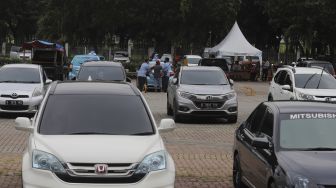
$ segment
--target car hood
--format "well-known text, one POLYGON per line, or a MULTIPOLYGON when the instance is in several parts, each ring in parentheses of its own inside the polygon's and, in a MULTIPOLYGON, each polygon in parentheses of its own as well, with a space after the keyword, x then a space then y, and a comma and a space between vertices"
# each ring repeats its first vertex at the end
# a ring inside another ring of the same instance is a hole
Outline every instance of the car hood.
POLYGON ((159 135, 147 136, 126 136, 104 135, 64 135, 60 136, 40 135, 35 140, 35 145, 36 149, 50 153, 54 155, 63 162, 95 163, 130 163, 141 162, 146 155, 157 151, 164 150, 163 142, 159 135))
POLYGON ((295 89, 299 92, 310 95, 317 96, 336 96, 336 89, 305 89, 299 88, 301 89, 295 89))
POLYGON ((21 92, 30 92, 32 93, 37 87, 41 87, 41 85, 40 83, 34 84, 16 83, 0 83, 0 94, 13 94, 11 93, 15 92, 19 94, 21 92))
POLYGON ((205 95, 209 94, 214 95, 218 95, 225 94, 231 91, 234 91, 230 88, 232 87, 228 84, 229 85, 185 85, 181 84, 179 88, 180 91, 182 91, 195 94, 201 94, 199 95, 205 94, 205 95))
POLYGON ((279 164, 288 171, 304 176, 313 180, 317 183, 323 185, 335 185, 336 181, 334 173, 336 170, 336 163, 335 159, 336 155, 336 151, 282 151, 277 153, 279 160, 279 164))

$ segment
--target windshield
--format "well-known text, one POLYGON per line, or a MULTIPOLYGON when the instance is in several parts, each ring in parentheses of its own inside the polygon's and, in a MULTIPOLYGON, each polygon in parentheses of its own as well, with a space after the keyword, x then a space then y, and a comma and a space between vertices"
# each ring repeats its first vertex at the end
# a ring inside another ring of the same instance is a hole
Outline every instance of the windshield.
POLYGON ((320 73, 316 73, 318 74, 295 74, 295 83, 297 88, 316 89, 336 89, 336 81, 334 77, 329 74, 326 73, 322 74, 322 78, 320 73))
POLYGON ((122 68, 121 67, 105 66, 96 66, 98 67, 90 66, 83 66, 80 71, 78 75, 78 80, 85 81, 92 79, 90 80, 94 80, 113 81, 122 81, 126 80, 124 72, 122 68))
POLYGON ((154 134, 154 130, 151 121, 143 103, 139 96, 107 95, 76 95, 50 95, 45 108, 39 129, 39 132, 44 135, 59 135, 82 134, 98 134, 121 135, 141 135, 154 134))
POLYGON ((184 70, 181 75, 181 84, 194 85, 224 85, 228 84, 227 78, 223 72, 218 70, 184 70))
POLYGON ((334 74, 335 72, 333 67, 332 64, 328 63, 311 63, 311 66, 316 66, 326 69, 324 70, 330 73, 330 74, 334 74))
POLYGON ((75 56, 71 62, 71 64, 76 65, 74 66, 79 66, 85 62, 92 61, 98 61, 99 59, 99 57, 97 56, 75 56))
POLYGON ((281 114, 280 133, 280 144, 281 148, 288 149, 295 149, 330 148, 336 148, 336 138, 335 134, 336 130, 336 113, 301 113, 297 114, 281 114))
POLYGON ((200 60, 202 59, 199 58, 188 58, 188 64, 197 64, 198 65, 200 60))
POLYGON ((41 81, 40 77, 40 73, 38 69, 36 68, 16 68, 18 67, 4 68, 4 67, 0 69, 0 82, 5 82, 24 83, 40 83, 41 81))

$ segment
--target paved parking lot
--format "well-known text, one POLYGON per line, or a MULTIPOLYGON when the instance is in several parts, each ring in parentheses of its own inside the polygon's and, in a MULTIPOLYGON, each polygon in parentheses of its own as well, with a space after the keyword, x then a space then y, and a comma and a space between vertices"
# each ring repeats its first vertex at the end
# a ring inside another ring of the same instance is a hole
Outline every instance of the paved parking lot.
MULTIPOLYGON (((224 119, 211 120, 206 118, 202 119, 193 119, 186 122, 177 124, 177 129, 173 132, 163 134, 166 145, 175 162, 177 172, 176 185, 177 188, 199 187, 228 187, 232 187, 232 155, 233 133, 236 128, 260 102, 265 100, 269 84, 267 83, 236 82, 235 87, 238 94, 239 104, 239 116, 237 124, 226 124, 224 119)), ((25 148, 27 138, 29 134, 14 130, 14 117, 0 118, 0 119, 0 188, 12 188, 21 187, 21 155, 25 148)), ((145 96, 158 123, 163 118, 169 117, 166 114, 166 95, 163 93, 146 93, 145 96)))

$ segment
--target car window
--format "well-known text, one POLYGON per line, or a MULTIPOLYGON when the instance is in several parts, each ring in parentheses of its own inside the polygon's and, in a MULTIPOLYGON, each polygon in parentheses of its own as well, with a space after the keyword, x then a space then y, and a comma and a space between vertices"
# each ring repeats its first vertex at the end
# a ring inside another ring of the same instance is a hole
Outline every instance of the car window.
POLYGON ((222 70, 183 70, 183 71, 181 74, 181 78, 180 82, 181 84, 194 85, 227 85, 228 83, 228 81, 225 75, 222 70))
POLYGON ((325 74, 295 74, 295 84, 297 88, 318 89, 336 89, 336 85, 335 78, 329 74, 327 73, 323 73, 325 74))
POLYGON ((287 73, 285 78, 284 85, 288 85, 292 86, 292 84, 291 77, 289 73, 287 73))
POLYGON ((202 66, 213 66, 220 67, 224 72, 228 72, 229 70, 228 64, 226 59, 202 59, 199 64, 202 66))
POLYGON ((246 128, 252 133, 257 133, 257 132, 259 129, 260 125, 262 122, 266 108, 266 106, 262 104, 258 106, 250 116, 246 122, 245 127, 246 128))
POLYGON ((125 75, 124 70, 120 67, 106 66, 96 66, 98 67, 90 66, 83 66, 79 72, 78 76, 78 80, 82 81, 86 81, 90 79, 89 78, 92 80, 97 80, 116 81, 124 81, 125 79, 125 75))
POLYGON ((279 139, 280 145, 282 149, 297 149, 320 148, 336 148, 336 139, 335 135, 336 129, 336 113, 325 113, 317 112, 319 113, 312 112, 314 113, 301 113, 285 114, 281 114, 280 119, 281 119, 280 124, 279 139))
POLYGON ((263 122, 260 128, 260 131, 259 132, 270 137, 274 136, 273 135, 274 118, 274 115, 271 109, 269 108, 267 108, 265 114, 263 122))
POLYGON ((45 107, 39 129, 39 133, 45 135, 62 135, 79 134, 92 133, 118 135, 130 135, 146 133, 153 134, 154 130, 150 119, 146 109, 140 97, 139 96, 105 95, 76 95, 50 95, 45 107))
POLYGON ((278 83, 280 85, 284 85, 285 83, 285 79, 287 75, 287 71, 284 70, 279 72, 279 76, 276 83, 278 83))
POLYGON ((188 63, 191 64, 197 64, 198 65, 200 60, 202 59, 196 58, 188 58, 188 63))
POLYGON ((0 70, 0 82, 9 82, 28 83, 39 83, 41 82, 40 78, 40 74, 39 69, 35 68, 27 68, 9 67, 2 67, 0 70))

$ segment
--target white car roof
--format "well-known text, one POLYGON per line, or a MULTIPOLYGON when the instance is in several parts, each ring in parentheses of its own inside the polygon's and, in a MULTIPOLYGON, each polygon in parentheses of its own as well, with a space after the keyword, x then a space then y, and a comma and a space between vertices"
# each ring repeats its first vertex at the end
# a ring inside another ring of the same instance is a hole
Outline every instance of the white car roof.
MULTIPOLYGON (((318 73, 316 74, 321 74, 322 70, 322 68, 308 67, 294 67, 292 68, 288 67, 281 67, 283 68, 279 68, 279 70, 291 70, 295 69, 295 74, 313 74, 318 73)), ((329 74, 328 71, 325 70, 324 72, 325 74, 329 74)))
POLYGON ((197 58, 202 59, 202 57, 197 55, 185 55, 186 58, 197 58))
POLYGON ((6 67, 9 68, 7 67, 20 68, 34 68, 38 69, 40 66, 41 65, 32 64, 7 64, 2 67, 6 67))

